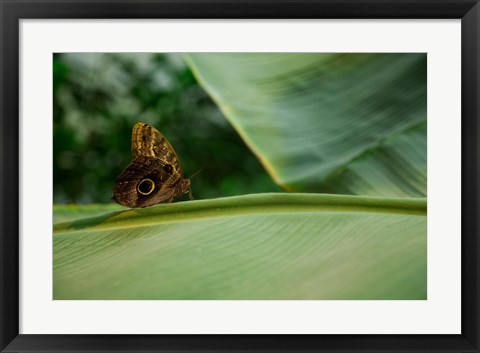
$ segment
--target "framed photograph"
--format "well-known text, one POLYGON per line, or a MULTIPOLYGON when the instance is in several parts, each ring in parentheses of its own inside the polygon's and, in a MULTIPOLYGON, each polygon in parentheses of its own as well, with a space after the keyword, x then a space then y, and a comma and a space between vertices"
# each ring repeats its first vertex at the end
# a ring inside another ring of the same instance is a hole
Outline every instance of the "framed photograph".
POLYGON ((480 5, 474 0, 370 1, 176 1, 2 1, 1 78, 1 279, 0 352, 177 352, 277 352, 479 352, 478 154, 480 5))

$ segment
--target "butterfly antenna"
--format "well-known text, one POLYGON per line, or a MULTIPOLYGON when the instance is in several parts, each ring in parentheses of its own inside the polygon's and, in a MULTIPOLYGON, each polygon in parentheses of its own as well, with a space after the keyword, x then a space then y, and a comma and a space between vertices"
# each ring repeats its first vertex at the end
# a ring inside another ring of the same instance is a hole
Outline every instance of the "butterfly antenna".
POLYGON ((191 176, 190 177, 189 179, 191 179, 198 174, 203 170, 203 168, 201 169, 196 172, 191 176))
MULTIPOLYGON (((194 200, 192 192, 191 187, 189 187, 189 196, 190 200, 194 200)), ((204 169, 201 169, 199 170, 192 175, 191 175, 189 179, 191 179, 201 172, 204 169)))

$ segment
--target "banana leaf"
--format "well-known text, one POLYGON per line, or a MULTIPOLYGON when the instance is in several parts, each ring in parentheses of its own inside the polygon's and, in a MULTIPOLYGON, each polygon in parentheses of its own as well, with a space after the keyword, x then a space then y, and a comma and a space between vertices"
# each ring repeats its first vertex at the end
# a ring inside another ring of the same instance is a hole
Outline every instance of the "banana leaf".
POLYGON ((280 53, 195 53, 184 55, 196 77, 276 182, 286 190, 293 192, 314 192, 399 197, 425 197, 427 190, 426 118, 427 114, 427 54, 328 54, 308 53, 302 54, 280 53))
MULTIPOLYGON (((419 300, 427 298, 426 198, 387 198, 333 195, 283 193, 279 194, 260 194, 159 205, 151 208, 116 211, 112 212, 112 205, 77 206, 76 213, 89 216, 54 224, 53 245, 53 300, 101 299, 189 299, 212 300, 247 299, 264 300, 287 299, 330 299, 334 300, 383 299, 412 299, 419 300)), ((54 213, 64 217, 73 209, 56 205, 54 213)))

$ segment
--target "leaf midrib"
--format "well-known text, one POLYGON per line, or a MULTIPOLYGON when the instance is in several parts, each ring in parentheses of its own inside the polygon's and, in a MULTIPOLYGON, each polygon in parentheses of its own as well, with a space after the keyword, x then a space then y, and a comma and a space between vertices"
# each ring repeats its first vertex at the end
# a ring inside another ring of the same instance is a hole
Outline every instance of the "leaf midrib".
POLYGON ((343 195, 279 193, 270 193, 268 194, 255 194, 223 198, 164 204, 149 208, 111 212, 104 215, 55 224, 53 228, 54 233, 68 233, 87 230, 95 231, 133 228, 137 227, 156 226, 163 224, 245 215, 296 213, 372 213, 423 216, 427 215, 427 200, 423 198, 389 198, 343 195))

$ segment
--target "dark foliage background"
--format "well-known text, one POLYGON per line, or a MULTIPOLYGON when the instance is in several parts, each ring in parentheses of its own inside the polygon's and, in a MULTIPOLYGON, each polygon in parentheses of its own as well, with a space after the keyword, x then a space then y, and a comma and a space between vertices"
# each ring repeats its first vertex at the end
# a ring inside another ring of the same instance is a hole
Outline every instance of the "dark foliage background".
POLYGON ((199 85, 179 54, 55 54, 53 58, 53 120, 54 149, 53 153, 54 181, 54 203, 101 203, 110 202, 114 180, 130 162, 131 129, 136 122, 142 121, 153 125, 165 135, 177 152, 187 177, 202 169, 193 179, 192 188, 195 199, 200 199, 260 192, 281 191, 205 92, 199 85))

